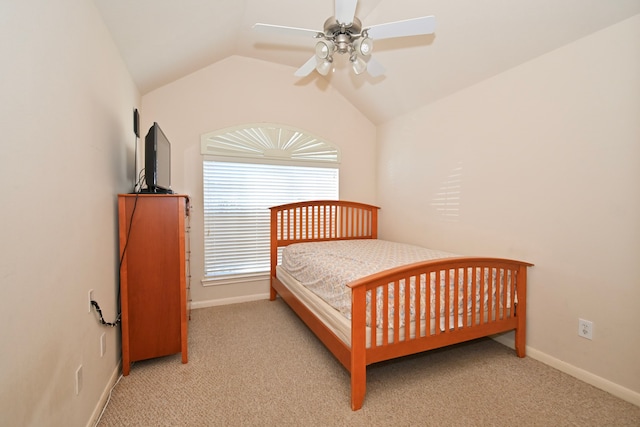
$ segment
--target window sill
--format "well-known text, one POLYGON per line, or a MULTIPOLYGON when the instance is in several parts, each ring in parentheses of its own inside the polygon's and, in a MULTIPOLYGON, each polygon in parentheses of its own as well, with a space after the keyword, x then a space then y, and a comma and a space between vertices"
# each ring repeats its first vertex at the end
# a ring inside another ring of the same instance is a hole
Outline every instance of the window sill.
POLYGON ((239 275, 227 276, 219 278, 205 278, 201 280, 201 284, 206 287, 211 286, 229 285, 236 284, 269 280, 269 272, 263 272, 261 273, 245 274, 239 275))

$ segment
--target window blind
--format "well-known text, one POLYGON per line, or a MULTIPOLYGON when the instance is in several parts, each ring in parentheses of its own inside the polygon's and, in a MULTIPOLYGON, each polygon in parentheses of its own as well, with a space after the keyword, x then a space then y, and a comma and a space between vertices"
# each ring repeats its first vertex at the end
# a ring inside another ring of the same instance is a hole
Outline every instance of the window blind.
POLYGON ((269 247, 270 207, 281 204, 313 199, 336 200, 339 195, 339 172, 337 168, 245 163, 204 160, 203 164, 205 255, 205 279, 223 278, 269 272, 269 247))

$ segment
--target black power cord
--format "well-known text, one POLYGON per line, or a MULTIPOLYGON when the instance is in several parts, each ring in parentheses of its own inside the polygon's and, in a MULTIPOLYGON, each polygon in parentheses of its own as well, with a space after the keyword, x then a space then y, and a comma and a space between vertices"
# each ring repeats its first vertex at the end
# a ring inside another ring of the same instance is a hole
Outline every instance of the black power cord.
POLYGON ((111 327, 115 327, 120 323, 121 319, 121 317, 119 313, 116 318, 116 319, 113 323, 107 322, 105 320, 102 313, 101 309, 99 305, 96 301, 92 300, 91 303, 92 307, 94 307, 99 316, 99 322, 103 325, 111 327))
MULTIPOLYGON (((129 238, 131 235, 131 224, 133 224, 133 216, 136 212, 136 208, 138 205, 138 199, 139 193, 135 193, 136 195, 135 201, 133 205, 133 210, 129 219, 129 230, 127 233, 127 239, 124 245, 124 248, 120 257, 120 262, 118 268, 118 287, 117 308, 118 314, 114 322, 107 322, 102 314, 102 310, 97 301, 91 300, 91 306, 96 309, 96 312, 100 318, 98 320, 101 325, 108 326, 114 328, 120 324, 122 313, 120 309, 120 274, 122 270, 122 263, 124 260, 124 256, 127 251, 127 247, 129 246, 129 238)), ((145 177, 140 170, 140 176, 138 180, 139 185, 145 177)))

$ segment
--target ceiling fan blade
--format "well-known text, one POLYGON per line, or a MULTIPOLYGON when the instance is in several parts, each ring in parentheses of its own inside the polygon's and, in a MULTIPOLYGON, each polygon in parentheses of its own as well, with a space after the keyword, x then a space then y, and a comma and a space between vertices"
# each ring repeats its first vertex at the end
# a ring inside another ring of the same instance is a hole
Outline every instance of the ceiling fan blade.
POLYGON ((296 72, 293 74, 298 77, 303 77, 307 76, 313 72, 316 68, 317 63, 317 59, 315 55, 314 55, 303 65, 298 69, 297 68, 296 72))
POLYGON ((377 40, 391 38, 420 35, 431 34, 435 31, 435 16, 424 16, 426 17, 415 18, 406 20, 387 23, 373 26, 367 29, 368 34, 372 39, 377 40))
POLYGON ((357 0, 335 0, 335 17, 338 22, 342 24, 351 24, 355 15, 356 8, 357 4, 357 0))
POLYGON ((283 26, 268 24, 257 23, 253 25, 253 30, 263 33, 268 33, 281 35, 288 36, 305 36, 314 38, 318 36, 318 34, 322 34, 322 31, 293 27, 283 26))
POLYGON ((373 57, 370 57, 367 64, 367 72, 373 77, 378 77, 382 75, 386 72, 386 70, 382 64, 374 59, 373 57))

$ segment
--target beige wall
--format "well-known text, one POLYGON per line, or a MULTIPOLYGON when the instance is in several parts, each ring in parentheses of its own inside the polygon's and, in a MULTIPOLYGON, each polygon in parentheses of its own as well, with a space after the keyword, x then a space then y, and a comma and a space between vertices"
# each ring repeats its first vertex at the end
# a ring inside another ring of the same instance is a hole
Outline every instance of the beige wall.
POLYGON ((266 281, 228 285, 202 286, 203 266, 202 158, 200 154, 200 136, 208 132, 246 123, 281 123, 305 130, 340 146, 342 159, 340 167, 340 197, 372 203, 376 201, 376 164, 375 127, 336 91, 322 82, 300 83, 293 75, 294 68, 238 56, 234 56, 212 65, 143 96, 142 101, 141 118, 145 132, 154 121, 158 122, 172 144, 172 186, 175 192, 190 194, 193 207, 191 241, 191 295, 195 307, 263 297, 268 293, 268 285, 266 281))
POLYGON ((379 127, 378 199, 382 208, 382 235, 460 253, 508 257, 525 260, 536 264, 530 271, 527 342, 530 355, 572 373, 640 405, 640 340, 637 327, 640 322, 640 274, 637 267, 640 256, 640 23, 640 16, 636 16, 379 127), (590 341, 577 336, 578 317, 594 321, 594 339, 590 341), (446 212, 438 203, 443 193, 450 193, 446 212), (460 182, 451 179, 459 172, 460 182))
POLYGON ((92 2, 83 0, 42 1, 3 1, 0 7, 0 56, 1 60, 0 101, 0 182, 2 186, 0 249, 0 322, 2 326, 0 358, 0 425, 7 426, 78 426, 87 424, 95 410, 100 407, 120 361, 119 329, 101 327, 88 309, 88 290, 92 289, 108 320, 114 321, 117 290, 117 253, 116 194, 132 188, 134 138, 131 124, 132 110, 139 100, 139 94, 92 2), (83 368, 83 387, 80 395, 75 395, 75 371, 81 364, 83 368), (103 331, 107 339, 107 353, 100 358, 99 341, 103 331))

